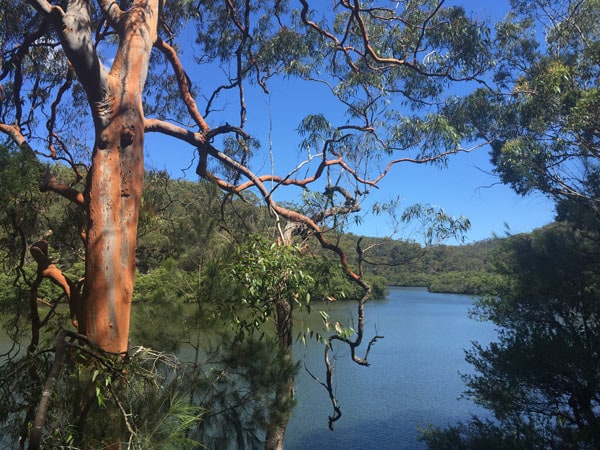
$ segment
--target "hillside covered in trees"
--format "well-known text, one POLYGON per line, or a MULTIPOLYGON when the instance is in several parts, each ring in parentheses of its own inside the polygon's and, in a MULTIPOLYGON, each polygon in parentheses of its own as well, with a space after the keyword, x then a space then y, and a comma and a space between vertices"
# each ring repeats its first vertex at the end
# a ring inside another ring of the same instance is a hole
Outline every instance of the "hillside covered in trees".
MULTIPOLYGON (((388 285, 403 286, 425 286, 432 292, 475 294, 485 293, 496 280, 496 265, 501 254, 500 247, 505 238, 490 237, 490 239, 469 244, 457 245, 449 245, 443 244, 425 247, 421 244, 409 241, 364 237, 361 242, 370 249, 365 257, 365 272, 383 278, 388 285)), ((343 239, 348 241, 348 247, 359 239, 357 236, 347 235, 343 239)))
MULTIPOLYGON (((201 250, 197 243, 207 241, 214 252, 224 248, 243 230, 242 234, 260 236, 266 239, 274 239, 274 232, 270 225, 268 214, 257 200, 254 204, 247 202, 225 203, 210 184, 171 179, 165 172, 153 172, 148 175, 148 187, 145 194, 140 232, 136 254, 139 273, 136 300, 142 300, 146 291, 142 284, 161 273, 167 279, 170 271, 177 270, 195 277, 199 267, 210 262, 210 256, 199 256, 201 250), (206 222, 212 224, 210 228, 205 227, 206 222)), ((425 286, 434 292, 477 294, 483 292, 494 280, 495 265, 498 261, 501 239, 492 237, 488 240, 466 245, 444 245, 427 246, 411 241, 377 238, 341 233, 334 238, 352 261, 357 259, 356 248, 359 241, 364 260, 364 270, 372 284, 376 298, 382 296, 386 285, 407 286, 425 286)), ((341 272, 335 274, 335 262, 330 262, 332 268, 327 271, 328 281, 322 280, 319 284, 338 285, 341 291, 354 289, 341 272)), ((313 257, 326 262, 326 254, 317 246, 311 249, 313 257)), ((157 286, 165 285, 166 280, 156 280, 157 286)))

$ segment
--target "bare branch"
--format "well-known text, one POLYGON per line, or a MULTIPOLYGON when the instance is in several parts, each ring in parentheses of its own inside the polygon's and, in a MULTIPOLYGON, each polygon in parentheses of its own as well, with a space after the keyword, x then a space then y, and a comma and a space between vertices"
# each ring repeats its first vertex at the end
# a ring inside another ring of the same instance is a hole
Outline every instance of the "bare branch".
POLYGON ((206 135, 209 131, 210 128, 198 110, 196 103, 191 93, 191 84, 189 79, 174 48, 158 37, 155 47, 159 49, 168 59, 175 73, 179 88, 182 100, 186 106, 191 117, 199 128, 202 133, 206 135))
POLYGON ((462 153, 469 153, 477 149, 485 146, 489 144, 489 142, 483 142, 468 148, 460 147, 439 153, 431 156, 410 158, 410 157, 399 158, 389 161, 385 169, 380 174, 380 175, 373 180, 373 184, 378 184, 390 171, 392 167, 400 163, 427 164, 442 160, 451 155, 462 153))
POLYGON ((67 90, 71 88, 73 80, 73 75, 74 75, 72 66, 69 63, 68 67, 67 72, 64 83, 60 86, 57 92, 55 100, 51 103, 51 114, 46 124, 46 127, 49 133, 48 140, 48 145, 53 159, 56 159, 56 150, 53 143, 54 138, 56 137, 54 133, 54 128, 56 120, 57 109, 61 101, 64 94, 67 90))
POLYGON ((86 204, 83 193, 82 193, 71 187, 60 182, 53 176, 48 167, 40 185, 40 191, 43 192, 52 191, 62 196, 82 208, 85 208, 86 204))

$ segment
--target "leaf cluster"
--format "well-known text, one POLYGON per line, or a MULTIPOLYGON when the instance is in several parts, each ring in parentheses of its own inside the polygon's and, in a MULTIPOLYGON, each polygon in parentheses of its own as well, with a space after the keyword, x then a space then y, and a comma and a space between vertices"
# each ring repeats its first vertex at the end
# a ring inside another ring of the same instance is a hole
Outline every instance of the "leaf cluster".
POLYGON ((558 198, 577 198, 595 207, 596 200, 586 181, 597 176, 599 136, 598 132, 599 80, 599 45, 600 31, 597 20, 598 1, 594 0, 578 2, 563 2, 557 5, 545 0, 540 0, 532 9, 527 2, 514 1, 512 13, 496 27, 496 47, 498 64, 494 74, 495 88, 480 88, 448 109, 448 116, 456 126, 476 140, 484 140, 492 143, 492 161, 501 180, 521 194, 537 191, 558 198), (540 40, 545 33, 545 41, 540 40))

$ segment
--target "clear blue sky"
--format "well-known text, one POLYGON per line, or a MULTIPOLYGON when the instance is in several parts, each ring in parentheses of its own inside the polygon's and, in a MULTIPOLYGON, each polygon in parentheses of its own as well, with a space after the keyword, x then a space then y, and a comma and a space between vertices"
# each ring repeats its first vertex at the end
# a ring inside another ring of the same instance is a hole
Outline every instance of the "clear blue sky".
MULTIPOLYGON (((539 195, 520 197, 490 174, 492 167, 489 161, 489 149, 481 148, 472 153, 452 156, 446 169, 420 165, 398 165, 363 205, 363 210, 368 210, 371 203, 375 201, 383 202, 400 197, 404 206, 419 202, 440 206, 453 215, 464 215, 470 219, 472 227, 466 238, 467 243, 488 238, 494 234, 503 235, 508 227, 512 233, 526 232, 551 222, 554 216, 554 209, 551 201, 539 195)), ((324 91, 299 92, 297 84, 278 82, 270 86, 271 96, 249 94, 248 102, 248 127, 259 134, 259 138, 264 148, 264 153, 258 155, 252 163, 256 174, 271 173, 271 163, 268 151, 269 138, 273 143, 276 173, 282 174, 282 170, 293 168, 300 159, 296 158, 297 127, 302 117, 310 113, 328 113, 329 106, 325 103, 314 101, 324 99, 329 95, 324 91), (272 132, 269 136, 269 125, 272 121, 272 132)), ((149 168, 166 169, 175 177, 185 176, 181 170, 189 166, 194 154, 192 147, 153 135, 148 135, 146 147, 146 163, 149 168)), ((484 2, 455 0, 446 3, 462 5, 475 16, 483 20, 494 20, 503 17, 508 10, 507 1, 484 2)), ((367 216, 360 227, 353 227, 349 231, 368 236, 387 236, 391 231, 390 223, 385 217, 367 216)), ((186 67, 193 81, 199 84, 201 75, 203 84, 213 82, 206 73, 196 74, 188 63, 186 67)), ((288 192, 280 200, 292 200, 300 191, 288 192)), ((230 117, 224 116, 219 120, 237 123, 237 116, 230 117)), ((194 165, 188 170, 186 178, 194 178, 194 165)), ((407 237, 419 240, 418 234, 400 235, 395 237, 407 237)), ((213 127, 219 123, 209 122, 213 127)), ((237 115, 237 110, 232 108, 233 113, 237 115)))

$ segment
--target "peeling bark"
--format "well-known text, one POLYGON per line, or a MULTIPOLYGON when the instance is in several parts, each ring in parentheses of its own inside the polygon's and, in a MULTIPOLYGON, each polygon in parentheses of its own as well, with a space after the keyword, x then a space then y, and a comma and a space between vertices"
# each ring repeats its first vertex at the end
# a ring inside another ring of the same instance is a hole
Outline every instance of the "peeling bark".
MULTIPOLYGON (((96 138, 85 192, 81 193, 60 183, 49 174, 43 180, 42 189, 54 191, 82 207, 87 214, 88 223, 85 232, 86 265, 84 287, 76 308, 78 331, 89 338, 91 342, 107 352, 122 353, 127 352, 131 302, 135 271, 135 250, 138 219, 143 185, 144 166, 143 162, 144 120, 142 105, 142 94, 146 79, 151 50, 157 38, 157 28, 160 0, 134 0, 126 11, 122 11, 116 2, 101 1, 100 6, 119 36, 118 49, 112 66, 108 72, 102 64, 93 45, 90 1, 70 0, 58 7, 43 0, 34 0, 33 4, 40 11, 47 14, 59 36, 65 53, 79 80, 84 87, 94 120, 96 138)), ((60 284, 60 278, 53 265, 46 264, 47 277, 60 284)), ((62 282, 64 290, 71 288, 66 282, 62 282)))

